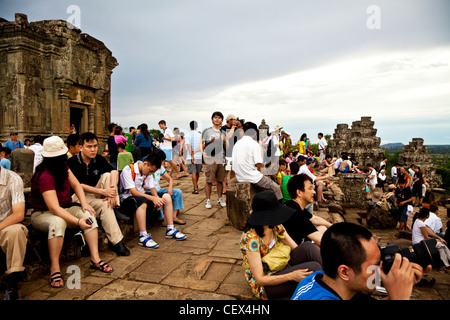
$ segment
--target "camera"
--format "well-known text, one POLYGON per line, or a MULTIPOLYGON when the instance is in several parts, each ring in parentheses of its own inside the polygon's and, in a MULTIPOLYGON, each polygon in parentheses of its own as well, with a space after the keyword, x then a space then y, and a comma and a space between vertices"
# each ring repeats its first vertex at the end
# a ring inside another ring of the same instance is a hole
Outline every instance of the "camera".
POLYGON ((437 239, 425 239, 419 243, 407 248, 401 249, 396 245, 389 245, 380 247, 382 265, 384 273, 388 273, 391 268, 395 258, 395 254, 398 253, 403 257, 407 257, 410 262, 416 263, 420 265, 425 269, 428 265, 432 265, 435 268, 440 267, 442 264, 439 253, 438 249, 436 247, 437 239))
POLYGON ((89 217, 86 221, 87 224, 92 225, 93 223, 93 221, 91 217, 89 217))

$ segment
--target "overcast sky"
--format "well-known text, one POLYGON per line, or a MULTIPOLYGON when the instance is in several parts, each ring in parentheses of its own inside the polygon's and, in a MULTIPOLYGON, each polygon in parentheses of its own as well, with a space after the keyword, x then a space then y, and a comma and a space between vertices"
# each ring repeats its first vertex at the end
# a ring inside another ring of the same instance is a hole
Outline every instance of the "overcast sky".
POLYGON ((311 1, 295 0, 132 0, 127 1, 79 0, 62 1, 0 0, 0 17, 13 21, 15 12, 26 13, 29 21, 54 19, 73 20, 72 12, 66 13, 70 4, 80 8, 80 29, 105 43, 119 63, 112 73, 112 120, 126 127, 144 122, 155 129, 159 120, 165 119, 170 127, 188 128, 190 120, 198 120, 201 129, 210 126, 212 112, 221 110, 225 117, 231 113, 259 125, 263 118, 272 127, 280 125, 290 132, 295 143, 304 131, 316 143, 318 131, 331 135, 339 122, 350 124, 364 116, 371 116, 382 143, 397 142, 407 143, 416 137, 424 138, 426 144, 450 144, 450 0, 370 0, 311 1))

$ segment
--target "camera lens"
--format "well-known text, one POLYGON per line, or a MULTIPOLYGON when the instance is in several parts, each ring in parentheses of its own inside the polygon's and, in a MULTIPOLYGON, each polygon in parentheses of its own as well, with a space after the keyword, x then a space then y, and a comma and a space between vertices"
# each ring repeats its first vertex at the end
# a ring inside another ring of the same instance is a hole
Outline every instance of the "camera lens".
POLYGON ((423 240, 419 243, 407 248, 401 249, 396 245, 392 245, 384 246, 380 248, 381 256, 381 261, 383 261, 383 272, 388 273, 394 261, 396 253, 400 253, 402 257, 406 257, 411 262, 416 263, 420 265, 425 269, 429 264, 436 268, 442 265, 442 261, 440 259, 439 252, 436 246, 436 239, 427 239, 423 240))

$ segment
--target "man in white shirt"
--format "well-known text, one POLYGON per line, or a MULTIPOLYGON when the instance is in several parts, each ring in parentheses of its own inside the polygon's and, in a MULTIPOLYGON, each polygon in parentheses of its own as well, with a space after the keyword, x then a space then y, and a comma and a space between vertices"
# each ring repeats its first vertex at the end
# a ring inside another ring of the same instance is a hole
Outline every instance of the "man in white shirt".
POLYGON ((324 134, 320 132, 319 134, 318 132, 319 143, 318 147, 319 153, 319 164, 322 163, 325 158, 327 146, 327 142, 323 135, 324 134))
POLYGON ((187 153, 186 160, 187 164, 188 172, 192 177, 192 181, 194 188, 193 194, 198 194, 198 182, 200 173, 202 169, 202 163, 201 140, 201 133, 197 129, 197 121, 190 121, 190 132, 186 134, 185 139, 185 145, 187 149, 187 153))
POLYGON ((42 151, 43 153, 43 145, 42 147, 43 141, 43 137, 40 135, 38 135, 34 137, 34 144, 28 148, 34 152, 34 158, 33 173, 34 173, 36 168, 43 160, 42 151))
POLYGON ((275 182, 261 173, 260 170, 264 167, 262 155, 262 149, 257 141, 258 131, 257 125, 251 122, 246 122, 243 127, 244 132, 244 136, 235 144, 232 155, 233 171, 235 172, 236 180, 239 182, 249 182, 258 188, 264 190, 269 190, 274 192, 278 200, 281 200, 283 197, 280 186, 275 182))
POLYGON ((439 216, 438 207, 436 203, 431 203, 430 205, 430 209, 429 218, 424 221, 425 225, 429 228, 436 234, 440 236, 443 236, 442 229, 443 226, 441 218, 439 216))
POLYGON ((392 167, 391 172, 391 176, 393 180, 393 184, 395 185, 397 180, 399 169, 398 171, 399 165, 398 163, 394 163, 396 164, 392 167))
POLYGON ((163 134, 162 140, 164 141, 160 144, 160 148, 166 155, 166 162, 170 163, 171 168, 175 170, 177 174, 177 179, 181 177, 181 174, 176 164, 173 162, 172 157, 172 141, 175 141, 175 136, 171 129, 170 129, 166 126, 166 122, 165 120, 161 120, 158 124, 163 134))

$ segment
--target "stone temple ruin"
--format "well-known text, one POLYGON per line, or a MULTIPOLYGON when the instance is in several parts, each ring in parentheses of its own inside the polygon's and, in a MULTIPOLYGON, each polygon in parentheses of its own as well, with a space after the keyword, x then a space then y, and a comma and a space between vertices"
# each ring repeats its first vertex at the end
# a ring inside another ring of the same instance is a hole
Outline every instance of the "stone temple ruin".
POLYGON ((369 163, 376 165, 380 163, 384 157, 385 151, 384 149, 380 147, 381 139, 376 137, 377 129, 374 128, 374 121, 371 121, 371 117, 361 117, 361 121, 354 121, 350 130, 347 124, 338 124, 333 135, 333 140, 332 138, 329 154, 335 154, 338 156, 343 152, 347 152, 352 156, 356 158, 359 163, 359 167, 363 168, 369 163))
POLYGON ((428 152, 428 147, 423 145, 424 141, 422 138, 413 138, 411 142, 407 145, 402 147, 403 152, 400 154, 399 159, 401 163, 409 165, 413 164, 425 170, 425 177, 431 188, 439 188, 442 184, 442 177, 436 173, 436 168, 432 161, 432 156, 428 152))
POLYGON ((119 64, 102 42, 84 33, 73 26, 69 27, 67 22, 63 20, 28 22, 26 15, 17 13, 13 22, 0 17, 0 141, 7 141, 11 131, 18 132, 20 141, 38 134, 43 136, 58 135, 65 139, 69 133, 71 124, 75 125, 77 132, 93 132, 98 135, 100 144, 105 143, 109 133, 106 126, 110 123, 110 94, 112 70, 119 64))

